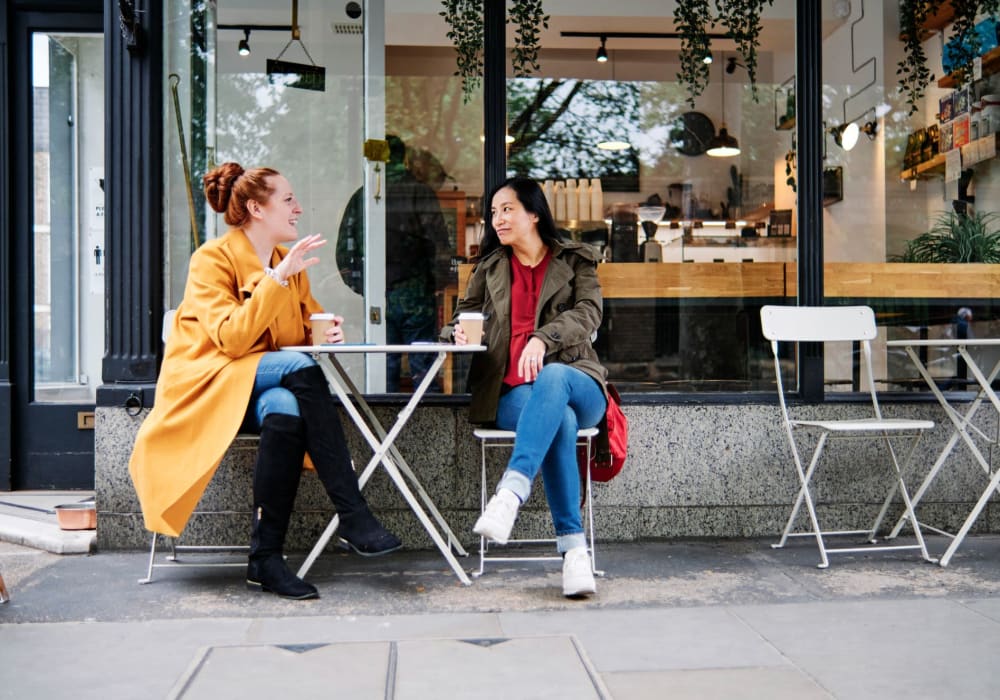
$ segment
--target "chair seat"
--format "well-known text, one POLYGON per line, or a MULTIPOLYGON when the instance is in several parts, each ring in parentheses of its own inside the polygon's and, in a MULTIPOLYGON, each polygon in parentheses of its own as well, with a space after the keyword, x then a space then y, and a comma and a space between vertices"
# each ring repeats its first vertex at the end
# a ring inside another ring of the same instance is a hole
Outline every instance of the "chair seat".
MULTIPOLYGON (((516 432, 511 430, 507 430, 484 428, 475 428, 474 433, 475 437, 479 439, 512 439, 516 437, 516 432)), ((578 430, 577 434, 580 438, 597 436, 599 430, 595 427, 583 428, 578 430)))
POLYGON ((934 425, 933 421, 925 420, 901 419, 846 419, 844 420, 791 420, 790 424, 794 427, 816 427, 832 432, 852 432, 921 430, 932 429, 934 425))
MULTIPOLYGON (((481 513, 485 508, 488 500, 487 487, 487 467, 486 452, 487 448, 513 448, 517 435, 515 431, 480 427, 473 430, 474 436, 480 441, 481 455, 481 513)), ((484 575, 486 560, 501 562, 528 561, 562 561, 561 555, 528 554, 488 555, 490 544, 485 537, 480 537, 480 564, 478 570, 472 573, 475 578, 484 575)), ((597 569, 596 560, 593 511, 591 487, 592 483, 589 470, 584 470, 583 488, 586 517, 584 525, 585 531, 589 536, 589 555, 592 572, 599 577, 604 573, 597 569)), ((591 454, 592 440, 600 433, 598 427, 582 428, 577 431, 577 445, 583 447, 591 454)), ((512 539, 508 539, 508 545, 524 545, 555 544, 555 539, 512 539)))

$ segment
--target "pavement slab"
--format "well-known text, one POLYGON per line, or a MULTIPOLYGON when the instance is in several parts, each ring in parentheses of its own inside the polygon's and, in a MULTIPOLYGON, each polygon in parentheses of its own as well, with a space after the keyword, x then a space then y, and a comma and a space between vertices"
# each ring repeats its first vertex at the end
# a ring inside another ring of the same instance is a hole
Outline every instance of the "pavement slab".
MULTIPOLYGON (((492 567, 471 586, 462 586, 436 551, 411 551, 373 559, 338 553, 323 554, 308 577, 322 593, 317 601, 289 601, 246 590, 242 557, 229 557, 230 568, 181 566, 157 570, 153 583, 138 585, 148 560, 145 552, 100 552, 88 555, 63 556, 0 542, 0 566, 12 599, 0 607, 0 698, 132 698, 257 696, 276 687, 301 698, 313 693, 348 698, 556 697, 566 687, 576 696, 625 699, 696 698, 978 699, 1000 697, 1000 676, 993 671, 992 652, 1000 642, 1000 535, 969 536, 947 569, 903 553, 839 556, 827 570, 818 570, 816 546, 798 545, 772 551, 769 540, 674 540, 603 544, 599 565, 608 572, 590 600, 567 600, 561 596, 559 563, 514 563, 492 567)), ((948 541, 931 537, 931 550, 942 551, 948 541)), ((293 569, 304 555, 292 552, 288 558, 293 569)))

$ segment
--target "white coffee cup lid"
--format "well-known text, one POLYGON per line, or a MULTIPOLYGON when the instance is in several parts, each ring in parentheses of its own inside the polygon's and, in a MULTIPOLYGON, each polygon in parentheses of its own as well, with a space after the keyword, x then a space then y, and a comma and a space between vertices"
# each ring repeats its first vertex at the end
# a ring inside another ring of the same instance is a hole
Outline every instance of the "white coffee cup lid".
POLYGON ((311 320, 334 320, 336 316, 334 313, 313 313, 310 317, 311 320))
POLYGON ((481 320, 485 319, 484 313, 479 312, 463 312, 458 315, 459 320, 481 320))

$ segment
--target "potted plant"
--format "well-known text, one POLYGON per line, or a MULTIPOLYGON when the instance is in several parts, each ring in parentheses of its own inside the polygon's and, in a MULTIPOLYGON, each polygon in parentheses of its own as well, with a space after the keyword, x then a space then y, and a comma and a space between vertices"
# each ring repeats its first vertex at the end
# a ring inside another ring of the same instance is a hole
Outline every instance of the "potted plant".
POLYGON ((893 259, 898 262, 935 263, 1000 263, 1000 229, 997 224, 998 216, 995 212, 979 212, 969 215, 952 212, 944 212, 938 216, 930 230, 907 242, 903 254, 893 259))

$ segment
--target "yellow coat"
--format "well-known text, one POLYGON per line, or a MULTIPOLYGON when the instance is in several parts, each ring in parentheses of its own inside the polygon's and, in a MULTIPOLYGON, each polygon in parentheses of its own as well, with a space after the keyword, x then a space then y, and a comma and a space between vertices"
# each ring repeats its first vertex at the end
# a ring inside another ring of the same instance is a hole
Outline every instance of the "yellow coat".
MULTIPOLYGON (((287 288, 266 275, 256 252, 241 229, 232 229, 220 238, 205 243, 192 254, 184 296, 174 318, 158 380, 154 407, 138 431, 129 467, 148 530, 178 537, 244 420, 251 394, 258 363, 264 353, 289 345, 309 343, 309 315, 323 310, 312 296, 305 271, 289 279, 287 288)), ((275 267, 288 250, 279 246, 272 255, 271 266, 275 267)))

